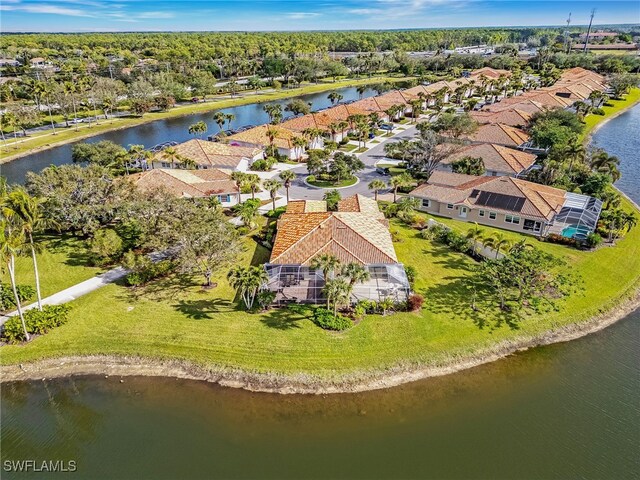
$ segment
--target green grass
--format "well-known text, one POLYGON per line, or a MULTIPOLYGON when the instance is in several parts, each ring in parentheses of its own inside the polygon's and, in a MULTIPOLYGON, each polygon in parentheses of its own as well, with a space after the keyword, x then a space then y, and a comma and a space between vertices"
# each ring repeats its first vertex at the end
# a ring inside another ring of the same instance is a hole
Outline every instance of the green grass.
POLYGON ((607 101, 613 105, 612 107, 606 106, 602 107, 606 115, 600 115, 590 114, 585 119, 585 128, 581 136, 582 140, 586 140, 592 131, 597 125, 621 111, 630 107, 640 101, 640 88, 634 88, 621 100, 611 100, 607 101))
MULTIPOLYGON (((99 126, 92 122, 92 127, 84 123, 78 125, 78 131, 73 127, 55 130, 59 133, 53 135, 49 132, 41 132, 35 133, 24 139, 16 145, 2 146, 0 150, 0 164, 10 160, 16 157, 55 146, 86 138, 109 131, 138 125, 162 119, 176 117, 254 103, 263 103, 296 96, 327 91, 352 86, 388 82, 396 82, 408 79, 404 77, 379 76, 362 79, 351 79, 332 82, 322 82, 289 89, 285 88, 274 92, 259 92, 255 94, 244 94, 232 99, 218 97, 217 101, 178 106, 163 112, 154 112, 146 114, 142 117, 131 117, 111 119, 107 121, 102 120, 99 126)), ((8 137, 8 142, 13 141, 8 137)))
MULTIPOLYGON (((88 253, 84 242, 71 237, 54 238, 46 237, 39 243, 43 247, 37 255, 37 260, 40 274, 41 290, 43 297, 45 297, 88 279, 105 270, 90 266, 88 253)), ((33 265, 29 251, 23 256, 16 258, 16 276, 18 284, 28 284, 35 287, 35 278, 33 270, 33 265)), ((0 280, 8 283, 9 279, 7 272, 2 273, 0 280)))
POLYGON ((369 147, 360 147, 355 150, 354 153, 363 153, 369 150, 369 147))
POLYGON ((310 185, 322 188, 338 188, 345 187, 353 185, 357 182, 357 177, 350 177, 352 178, 344 179, 338 182, 334 181, 328 181, 318 180, 313 181, 306 180, 310 185))
MULTIPOLYGON (((462 355, 477 353, 501 341, 530 337, 556 327, 584 320, 616 304, 637 285, 640 274, 640 226, 633 230, 613 248, 605 247, 593 252, 585 252, 528 238, 542 249, 564 258, 584 280, 584 291, 560 302, 561 311, 542 315, 531 315, 510 326, 511 319, 492 308, 475 313, 469 308, 469 296, 462 283, 474 262, 468 257, 418 237, 416 231, 393 220, 390 227, 397 240, 395 247, 400 261, 417 268, 416 290, 427 298, 421 313, 401 313, 386 317, 371 315, 342 334, 323 331, 302 315, 281 308, 262 314, 249 314, 239 309, 222 271, 214 280, 219 284, 214 290, 203 290, 199 285, 202 279, 169 278, 135 291, 119 285, 110 285, 74 301, 69 323, 25 345, 2 347, 1 364, 13 364, 53 357, 98 354, 132 355, 154 358, 187 360, 203 366, 239 368, 251 371, 286 373, 304 372, 326 378, 399 365, 424 364, 437 365, 462 355)), ((240 263, 260 264, 268 258, 268 251, 247 239, 247 248, 240 263)), ((455 228, 463 231, 473 225, 447 220, 455 228)), ((522 238, 519 234, 505 232, 512 239, 522 238)))
POLYGON ((350 144, 346 144, 339 147, 339 150, 347 152, 351 152, 359 147, 355 146, 357 145, 350 144))

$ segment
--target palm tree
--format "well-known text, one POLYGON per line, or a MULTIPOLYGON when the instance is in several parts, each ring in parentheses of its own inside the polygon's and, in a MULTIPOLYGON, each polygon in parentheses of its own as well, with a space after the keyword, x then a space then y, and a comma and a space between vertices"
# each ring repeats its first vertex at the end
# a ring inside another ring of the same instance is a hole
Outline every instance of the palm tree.
POLYGON ((26 340, 30 341, 30 336, 27 330, 19 295, 18 296, 15 273, 15 258, 22 250, 24 243, 24 239, 23 232, 19 229, 13 227, 11 218, 6 218, 4 208, 3 209, 2 221, 0 219, 0 258, 2 265, 6 265, 9 272, 10 281, 18 314, 21 320, 22 325, 26 340))
POLYGON ((477 247, 478 243, 481 243, 484 237, 484 230, 476 223, 474 223, 474 227, 468 230, 466 234, 466 238, 472 242, 472 251, 475 257, 477 254, 477 247))
POLYGON ((224 114, 224 116, 225 120, 229 127, 231 127, 231 123, 234 119, 235 121, 236 116, 233 114, 227 113, 229 114, 224 114))
POLYGON ((279 104, 267 104, 263 106, 263 109, 267 114, 269 118, 269 123, 274 124, 279 123, 282 117, 282 106, 279 104))
POLYGON ((586 157, 586 150, 583 144, 577 138, 573 138, 571 142, 567 145, 563 151, 564 154, 569 160, 568 174, 571 175, 574 162, 583 163, 586 157))
POLYGON ((188 133, 193 135, 195 136, 196 135, 201 138, 201 137, 207 130, 207 126, 205 122, 201 121, 200 121, 193 124, 188 127, 188 133))
POLYGON ((220 111, 216 111, 215 113, 214 111, 213 117, 212 117, 214 121, 218 126, 220 131, 222 131, 225 123, 226 121, 226 116, 224 112, 220 111))
POLYGON ((327 98, 330 100, 332 105, 339 103, 344 97, 340 93, 336 92, 331 92, 328 96, 327 98))
POLYGON ((501 249, 509 250, 511 243, 511 241, 505 237, 503 233, 499 232, 493 237, 488 237, 483 240, 484 245, 489 248, 494 249, 496 253, 495 256, 496 260, 498 258, 500 253, 501 253, 501 249))
POLYGON ((255 227, 255 219, 258 214, 258 209, 259 205, 254 202, 245 201, 245 202, 239 204, 234 207, 234 211, 238 214, 244 225, 251 229, 255 227))
POLYGON ((175 165, 176 161, 180 161, 181 160, 181 156, 177 151, 175 147, 170 146, 170 147, 165 148, 162 152, 162 159, 170 162, 172 168, 175 168, 175 165))
POLYGON ((278 129, 272 127, 268 127, 265 132, 266 135, 269 141, 269 145, 273 147, 276 137, 277 139, 279 133, 278 129))
POLYGON ((368 270, 362 265, 354 262, 351 262, 343 267, 341 272, 343 276, 349 278, 349 288, 348 295, 350 296, 356 283, 364 283, 370 279, 370 274, 368 270))
POLYGON ((409 173, 403 172, 402 174, 391 177, 390 182, 391 187, 392 185, 393 191, 393 202, 396 203, 397 199, 397 192, 399 188, 407 187, 413 184, 413 179, 409 173))
POLYGON ((622 215, 621 228, 625 228, 628 233, 632 228, 636 226, 638 222, 638 219, 634 212, 627 212, 622 215))
POLYGON ((303 137, 296 137, 298 136, 292 138, 292 145, 294 146, 296 154, 296 158, 299 163, 301 161, 304 150, 307 144, 307 140, 303 137))
POLYGON ((337 310, 338 306, 348 302, 349 298, 349 286, 345 279, 339 278, 327 281, 323 287, 322 292, 325 296, 327 300, 327 309, 329 309, 332 303, 334 316, 337 316, 337 310))
POLYGON ((310 267, 314 270, 321 270, 326 283, 333 276, 333 272, 340 266, 340 262, 337 257, 330 254, 321 254, 316 256, 311 260, 310 267))
POLYGON ((227 279, 229 283, 240 295, 244 303, 247 310, 252 310, 256 295, 260 289, 268 280, 268 276, 266 272, 262 267, 256 266, 245 266, 237 265, 230 270, 227 275, 227 279))
POLYGON ((291 170, 283 170, 279 175, 282 180, 283 180, 284 184, 284 188, 286 189, 286 193, 287 203, 289 202, 289 189, 291 186, 291 182, 298 176, 291 170))
POLYGON ((394 305, 394 300, 390 297, 386 297, 381 301, 378 303, 379 307, 382 308, 383 312, 383 316, 386 316, 387 312, 392 309, 393 309, 394 305))
POLYGON ((269 179, 264 182, 263 186, 269 193, 272 200, 273 210, 277 209, 276 208, 275 200, 277 195, 278 190, 282 187, 282 183, 277 180, 273 179, 269 179))
POLYGON ((378 199, 378 194, 379 190, 381 190, 387 187, 387 186, 383 181, 379 179, 375 179, 368 184, 368 189, 373 190, 374 192, 374 198, 376 202, 378 199))
POLYGON ((19 224, 23 235, 28 239, 32 257, 36 287, 38 308, 42 312, 42 301, 40 283, 35 244, 33 238, 34 231, 47 225, 52 225, 52 222, 43 215, 41 206, 44 200, 36 197, 31 197, 24 188, 16 188, 8 195, 6 205, 19 220, 19 224))
POLYGON ((255 199, 255 194, 261 185, 261 181, 260 177, 256 174, 245 174, 244 185, 248 186, 251 190, 252 195, 252 199, 255 199))
POLYGON ((239 171, 235 171, 231 173, 231 179, 234 181, 237 188, 238 195, 238 199, 237 200, 239 205, 241 202, 241 191, 242 187, 244 184, 246 177, 247 173, 239 171))
POLYGON ((182 156, 180 157, 181 167, 187 170, 192 170, 196 169, 197 166, 196 161, 191 158, 182 156))
POLYGON ((369 87, 362 85, 361 85, 357 87, 356 90, 358 94, 360 99, 362 99, 364 93, 367 89, 369 87))

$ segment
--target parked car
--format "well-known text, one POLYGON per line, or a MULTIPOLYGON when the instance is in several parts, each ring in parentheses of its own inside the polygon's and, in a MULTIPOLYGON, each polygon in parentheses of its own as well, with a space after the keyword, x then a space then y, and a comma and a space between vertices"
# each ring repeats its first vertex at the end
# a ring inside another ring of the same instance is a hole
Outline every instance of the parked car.
POLYGON ((378 127, 382 130, 391 131, 393 130, 393 125, 391 124, 386 123, 381 125, 378 127))
POLYGON ((377 173, 381 175, 386 176, 390 175, 390 171, 388 167, 377 167, 376 170, 377 173))
POLYGON ((84 119, 76 118, 74 119, 69 121, 70 124, 76 124, 83 123, 84 121, 84 119))

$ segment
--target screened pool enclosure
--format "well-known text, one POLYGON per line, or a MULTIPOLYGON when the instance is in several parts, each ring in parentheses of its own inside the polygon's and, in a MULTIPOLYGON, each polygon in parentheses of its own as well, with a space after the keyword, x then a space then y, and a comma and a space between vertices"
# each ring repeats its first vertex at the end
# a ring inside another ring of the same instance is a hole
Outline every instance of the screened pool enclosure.
MULTIPOLYGON (((321 271, 311 269, 305 266, 299 265, 265 264, 265 269, 269 278, 266 288, 276 293, 275 304, 298 303, 323 303, 327 300, 323 293, 325 280, 321 271)), ((360 300, 372 300, 379 301, 389 297, 396 301, 404 301, 410 293, 409 283, 404 268, 402 264, 375 264, 365 266, 370 274, 370 279, 363 283, 355 283, 350 299, 354 303, 360 300)))
POLYGON ((595 231, 602 207, 602 201, 598 199, 584 195, 567 192, 565 196, 565 201, 560 211, 556 214, 550 227, 548 233, 553 234, 557 234, 569 238, 573 238, 579 241, 585 240, 588 234, 595 231))

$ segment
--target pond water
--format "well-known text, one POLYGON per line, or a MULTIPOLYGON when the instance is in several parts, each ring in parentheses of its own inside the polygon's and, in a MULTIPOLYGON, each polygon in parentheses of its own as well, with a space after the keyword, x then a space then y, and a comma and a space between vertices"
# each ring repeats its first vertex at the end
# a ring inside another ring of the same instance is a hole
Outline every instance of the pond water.
MULTIPOLYGON (((219 132, 219 127, 213 120, 213 111, 208 112, 160 120, 125 129, 113 131, 98 135, 81 141, 91 143, 103 140, 109 140, 127 147, 128 145, 141 144, 148 148, 169 141, 183 142, 194 137, 188 133, 188 126, 199 121, 204 121, 208 127, 207 136, 219 132)), ((0 172, 11 183, 23 183, 27 171, 39 171, 50 165, 60 165, 71 162, 71 143, 20 158, 0 166, 0 172)), ((238 128, 242 126, 268 123, 269 119, 263 108, 264 104, 251 104, 220 110, 235 115, 235 119, 231 122, 231 128, 238 128)), ((327 97, 330 91, 296 97, 310 103, 313 110, 319 110, 331 106, 331 102, 327 97)), ((355 87, 349 87, 334 90, 343 95, 343 102, 356 100, 360 97, 355 87)), ((363 93, 363 98, 377 94, 374 90, 368 89, 363 93)), ((281 104, 283 108, 292 98, 269 102, 281 104)), ((287 118, 288 112, 283 112, 287 118)))
MULTIPOLYGON (((159 378, 88 377, 3 384, 1 395, 1 459, 76 460, 78 478, 158 479, 195 478, 328 478, 371 479, 375 478, 502 479, 637 479, 640 471, 640 310, 609 328, 575 341, 530 350, 493 363, 445 377, 429 379, 386 390, 355 394, 320 396, 286 396, 252 393, 199 382, 159 378)), ((626 133, 639 126, 639 107, 606 124, 593 140, 620 156, 625 183, 619 183, 635 201, 640 201, 638 169, 638 137, 626 133)), ((73 475, 20 474, 3 472, 2 478, 47 478, 73 475)))

